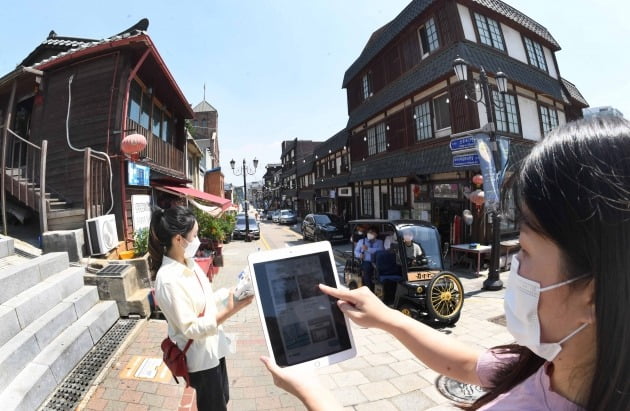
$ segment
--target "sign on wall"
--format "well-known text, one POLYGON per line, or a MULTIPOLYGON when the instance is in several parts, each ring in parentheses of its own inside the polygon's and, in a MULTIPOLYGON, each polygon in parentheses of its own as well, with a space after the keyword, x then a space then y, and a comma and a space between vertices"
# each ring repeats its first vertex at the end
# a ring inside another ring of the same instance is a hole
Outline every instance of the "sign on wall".
POLYGON ((148 195, 131 195, 132 213, 132 218, 133 230, 136 231, 143 228, 149 228, 151 215, 150 196, 148 195))

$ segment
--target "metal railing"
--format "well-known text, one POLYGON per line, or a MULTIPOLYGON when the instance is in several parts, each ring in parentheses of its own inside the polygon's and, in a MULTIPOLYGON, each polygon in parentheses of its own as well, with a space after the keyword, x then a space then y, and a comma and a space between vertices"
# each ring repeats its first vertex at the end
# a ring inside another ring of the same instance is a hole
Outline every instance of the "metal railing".
POLYGON ((43 233, 47 231, 46 177, 47 140, 43 140, 40 147, 21 137, 12 130, 7 128, 2 144, 2 154, 1 165, 2 173, 1 188, 2 218, 4 234, 7 235, 6 208, 6 192, 10 193, 18 200, 39 212, 40 218, 40 227, 43 233))

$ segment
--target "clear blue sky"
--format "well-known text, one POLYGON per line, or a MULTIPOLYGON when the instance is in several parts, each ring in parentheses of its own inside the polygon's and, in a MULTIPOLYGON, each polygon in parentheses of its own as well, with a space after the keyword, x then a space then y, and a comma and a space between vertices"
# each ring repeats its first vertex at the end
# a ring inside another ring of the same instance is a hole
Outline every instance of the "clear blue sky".
MULTIPOLYGON (((53 3, 33 1, 3 2, 0 29, 0 77, 10 71, 54 30, 61 36, 104 38, 119 32, 146 16, 150 22, 148 32, 190 104, 195 105, 202 100, 204 82, 206 86, 206 99, 219 111, 219 136, 222 167, 227 181, 242 185, 242 178, 233 176, 228 162, 233 158, 240 164, 244 157, 250 164, 255 155, 260 161, 259 170, 251 180, 262 178, 265 163, 279 162, 280 141, 287 139, 325 140, 344 127, 347 120, 346 93, 341 87, 344 72, 358 56, 372 32, 393 19, 410 1, 404 0, 223 0, 160 2, 112 0, 107 2, 73 1, 61 0, 53 3)), ((562 76, 576 84, 591 106, 613 105, 630 118, 630 55, 626 41, 630 36, 630 7, 625 0, 574 1, 524 0, 509 0, 508 3, 546 27, 563 48, 556 56, 562 76)))

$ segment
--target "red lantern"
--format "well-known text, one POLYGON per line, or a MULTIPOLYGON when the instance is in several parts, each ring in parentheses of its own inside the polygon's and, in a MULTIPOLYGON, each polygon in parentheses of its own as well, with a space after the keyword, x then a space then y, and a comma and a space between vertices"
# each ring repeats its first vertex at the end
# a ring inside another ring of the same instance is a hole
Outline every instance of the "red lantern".
POLYGON ((139 134, 131 134, 124 137, 121 144, 121 148, 124 153, 131 156, 133 160, 137 160, 139 156, 139 152, 145 148, 147 144, 147 140, 143 135, 139 134))
POLYGON ((474 204, 478 206, 480 206, 484 203, 485 199, 485 195, 483 191, 478 189, 477 189, 470 194, 470 201, 474 204))
POLYGON ((478 175, 473 176, 472 181, 475 185, 479 186, 483 184, 483 176, 480 174, 476 174, 478 175))

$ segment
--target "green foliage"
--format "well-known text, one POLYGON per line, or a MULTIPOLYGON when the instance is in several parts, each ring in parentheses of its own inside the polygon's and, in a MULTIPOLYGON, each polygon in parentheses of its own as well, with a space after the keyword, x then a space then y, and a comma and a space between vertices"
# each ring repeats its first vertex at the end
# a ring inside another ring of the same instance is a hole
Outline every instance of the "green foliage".
POLYGON ((195 208, 194 213, 199 226, 199 232, 198 237, 206 239, 224 241, 232 232, 235 225, 235 217, 226 215, 219 217, 214 217, 209 214, 195 208))
POLYGON ((143 228, 135 231, 133 239, 134 243, 135 256, 140 257, 145 255, 148 251, 149 229, 147 228, 143 228))

